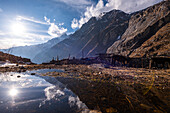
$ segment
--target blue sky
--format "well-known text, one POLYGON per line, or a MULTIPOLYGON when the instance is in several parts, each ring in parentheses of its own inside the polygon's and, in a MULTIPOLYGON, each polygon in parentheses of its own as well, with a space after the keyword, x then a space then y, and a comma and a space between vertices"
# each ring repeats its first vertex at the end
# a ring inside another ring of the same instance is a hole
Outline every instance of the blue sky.
POLYGON ((7 48, 17 46, 31 45, 36 44, 43 43, 55 37, 58 37, 65 33, 69 34, 74 32, 78 29, 85 23, 93 16, 97 17, 100 13, 109 11, 113 9, 117 9, 122 10, 128 13, 134 12, 135 11, 140 10, 156 3, 160 2, 162 0, 0 0, 0 48, 7 48))

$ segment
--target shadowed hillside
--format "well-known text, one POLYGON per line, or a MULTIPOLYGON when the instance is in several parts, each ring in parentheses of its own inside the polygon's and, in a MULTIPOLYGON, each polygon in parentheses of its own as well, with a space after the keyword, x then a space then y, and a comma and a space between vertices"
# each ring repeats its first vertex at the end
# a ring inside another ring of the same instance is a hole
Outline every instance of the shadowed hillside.
POLYGON ((29 63, 30 62, 31 63, 30 59, 19 57, 12 55, 6 53, 0 52, 0 61, 4 62, 8 61, 12 63, 29 63))

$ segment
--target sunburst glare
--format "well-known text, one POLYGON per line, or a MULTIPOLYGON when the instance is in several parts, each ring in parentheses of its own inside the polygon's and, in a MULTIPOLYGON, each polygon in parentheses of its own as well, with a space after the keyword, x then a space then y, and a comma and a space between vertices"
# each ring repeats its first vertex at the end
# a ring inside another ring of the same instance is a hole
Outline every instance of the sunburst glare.
POLYGON ((26 32, 26 28, 23 23, 17 22, 18 23, 14 23, 11 27, 12 33, 16 35, 21 35, 25 33, 26 32))
POLYGON ((11 89, 10 89, 9 94, 11 97, 12 95, 12 97, 17 95, 18 94, 18 90, 14 88, 13 88, 11 89))

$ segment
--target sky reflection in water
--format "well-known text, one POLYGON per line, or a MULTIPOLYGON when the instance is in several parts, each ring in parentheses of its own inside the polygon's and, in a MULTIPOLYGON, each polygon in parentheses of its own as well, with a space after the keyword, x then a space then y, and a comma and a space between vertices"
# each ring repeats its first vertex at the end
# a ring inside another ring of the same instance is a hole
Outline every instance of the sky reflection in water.
POLYGON ((0 73, 0 109, 1 113, 28 113, 32 112, 41 113, 49 112, 52 113, 75 113, 75 112, 80 110, 83 112, 88 112, 87 106, 83 103, 80 100, 73 92, 69 90, 62 84, 54 78, 50 77, 42 77, 38 75, 32 76, 31 73, 43 73, 51 71, 58 71, 60 70, 55 70, 45 69, 47 70, 42 70, 34 71, 23 73, 16 73, 12 72, 8 73, 0 73))

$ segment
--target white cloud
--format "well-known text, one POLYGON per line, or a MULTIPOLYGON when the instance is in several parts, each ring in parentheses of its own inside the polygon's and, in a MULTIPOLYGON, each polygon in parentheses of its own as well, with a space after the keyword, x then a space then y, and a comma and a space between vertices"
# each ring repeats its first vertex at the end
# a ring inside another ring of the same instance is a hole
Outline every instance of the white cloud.
POLYGON ((60 26, 64 25, 64 23, 59 23, 59 27, 60 26))
POLYGON ((56 25, 54 24, 56 23, 51 23, 51 25, 48 30, 48 34, 49 34, 54 37, 59 37, 68 31, 66 30, 68 29, 66 29, 62 27, 60 28, 56 25))
POLYGON ((58 100, 60 96, 66 95, 65 94, 65 93, 59 89, 57 88, 59 87, 57 87, 53 85, 54 86, 50 86, 44 89, 45 95, 47 99, 45 100, 50 100, 54 99, 58 100))
POLYGON ((49 25, 48 21, 44 22, 37 20, 36 20, 32 17, 27 17, 21 16, 17 16, 16 20, 19 21, 24 20, 36 23, 45 25, 49 25))
POLYGON ((44 19, 49 25, 50 23, 50 19, 49 19, 45 16, 44 15, 44 19))
POLYGON ((103 0, 99 0, 99 1, 96 6, 91 5, 93 6, 90 7, 87 7, 85 12, 83 16, 81 17, 79 21, 78 20, 74 18, 72 22, 71 27, 74 29, 78 27, 80 28, 83 24, 87 22, 91 17, 95 17, 99 16, 102 12, 106 12, 103 10, 105 8, 103 0))
POLYGON ((79 25, 78 20, 74 18, 72 22, 71 27, 74 29, 78 27, 79 27, 79 25))
POLYGON ((68 32, 65 34, 70 35, 76 33, 74 32, 68 32))
POLYGON ((59 37, 68 31, 67 30, 67 29, 62 27, 58 27, 61 26, 65 24, 64 23, 60 23, 59 26, 58 26, 54 23, 51 23, 50 20, 51 19, 49 19, 45 16, 44 18, 47 23, 51 25, 50 26, 48 30, 48 34, 52 36, 53 37, 59 37))
POLYGON ((114 9, 121 10, 127 13, 131 13, 145 8, 152 5, 157 3, 163 0, 148 0, 150 1, 146 0, 107 0, 107 4, 106 2, 105 6, 103 0, 99 0, 97 4, 95 5, 97 6, 93 6, 93 5, 89 7, 87 7, 85 12, 84 13, 81 17, 79 21, 74 18, 72 22, 72 25, 71 25, 74 30, 76 27, 80 27, 79 28, 85 23, 92 17, 98 17, 101 13, 106 12, 108 12, 114 9))
POLYGON ((71 107, 76 106, 74 105, 78 106, 78 108, 83 110, 88 109, 86 105, 81 101, 80 101, 79 97, 77 97, 69 96, 68 101, 68 102, 70 106, 71 107))

